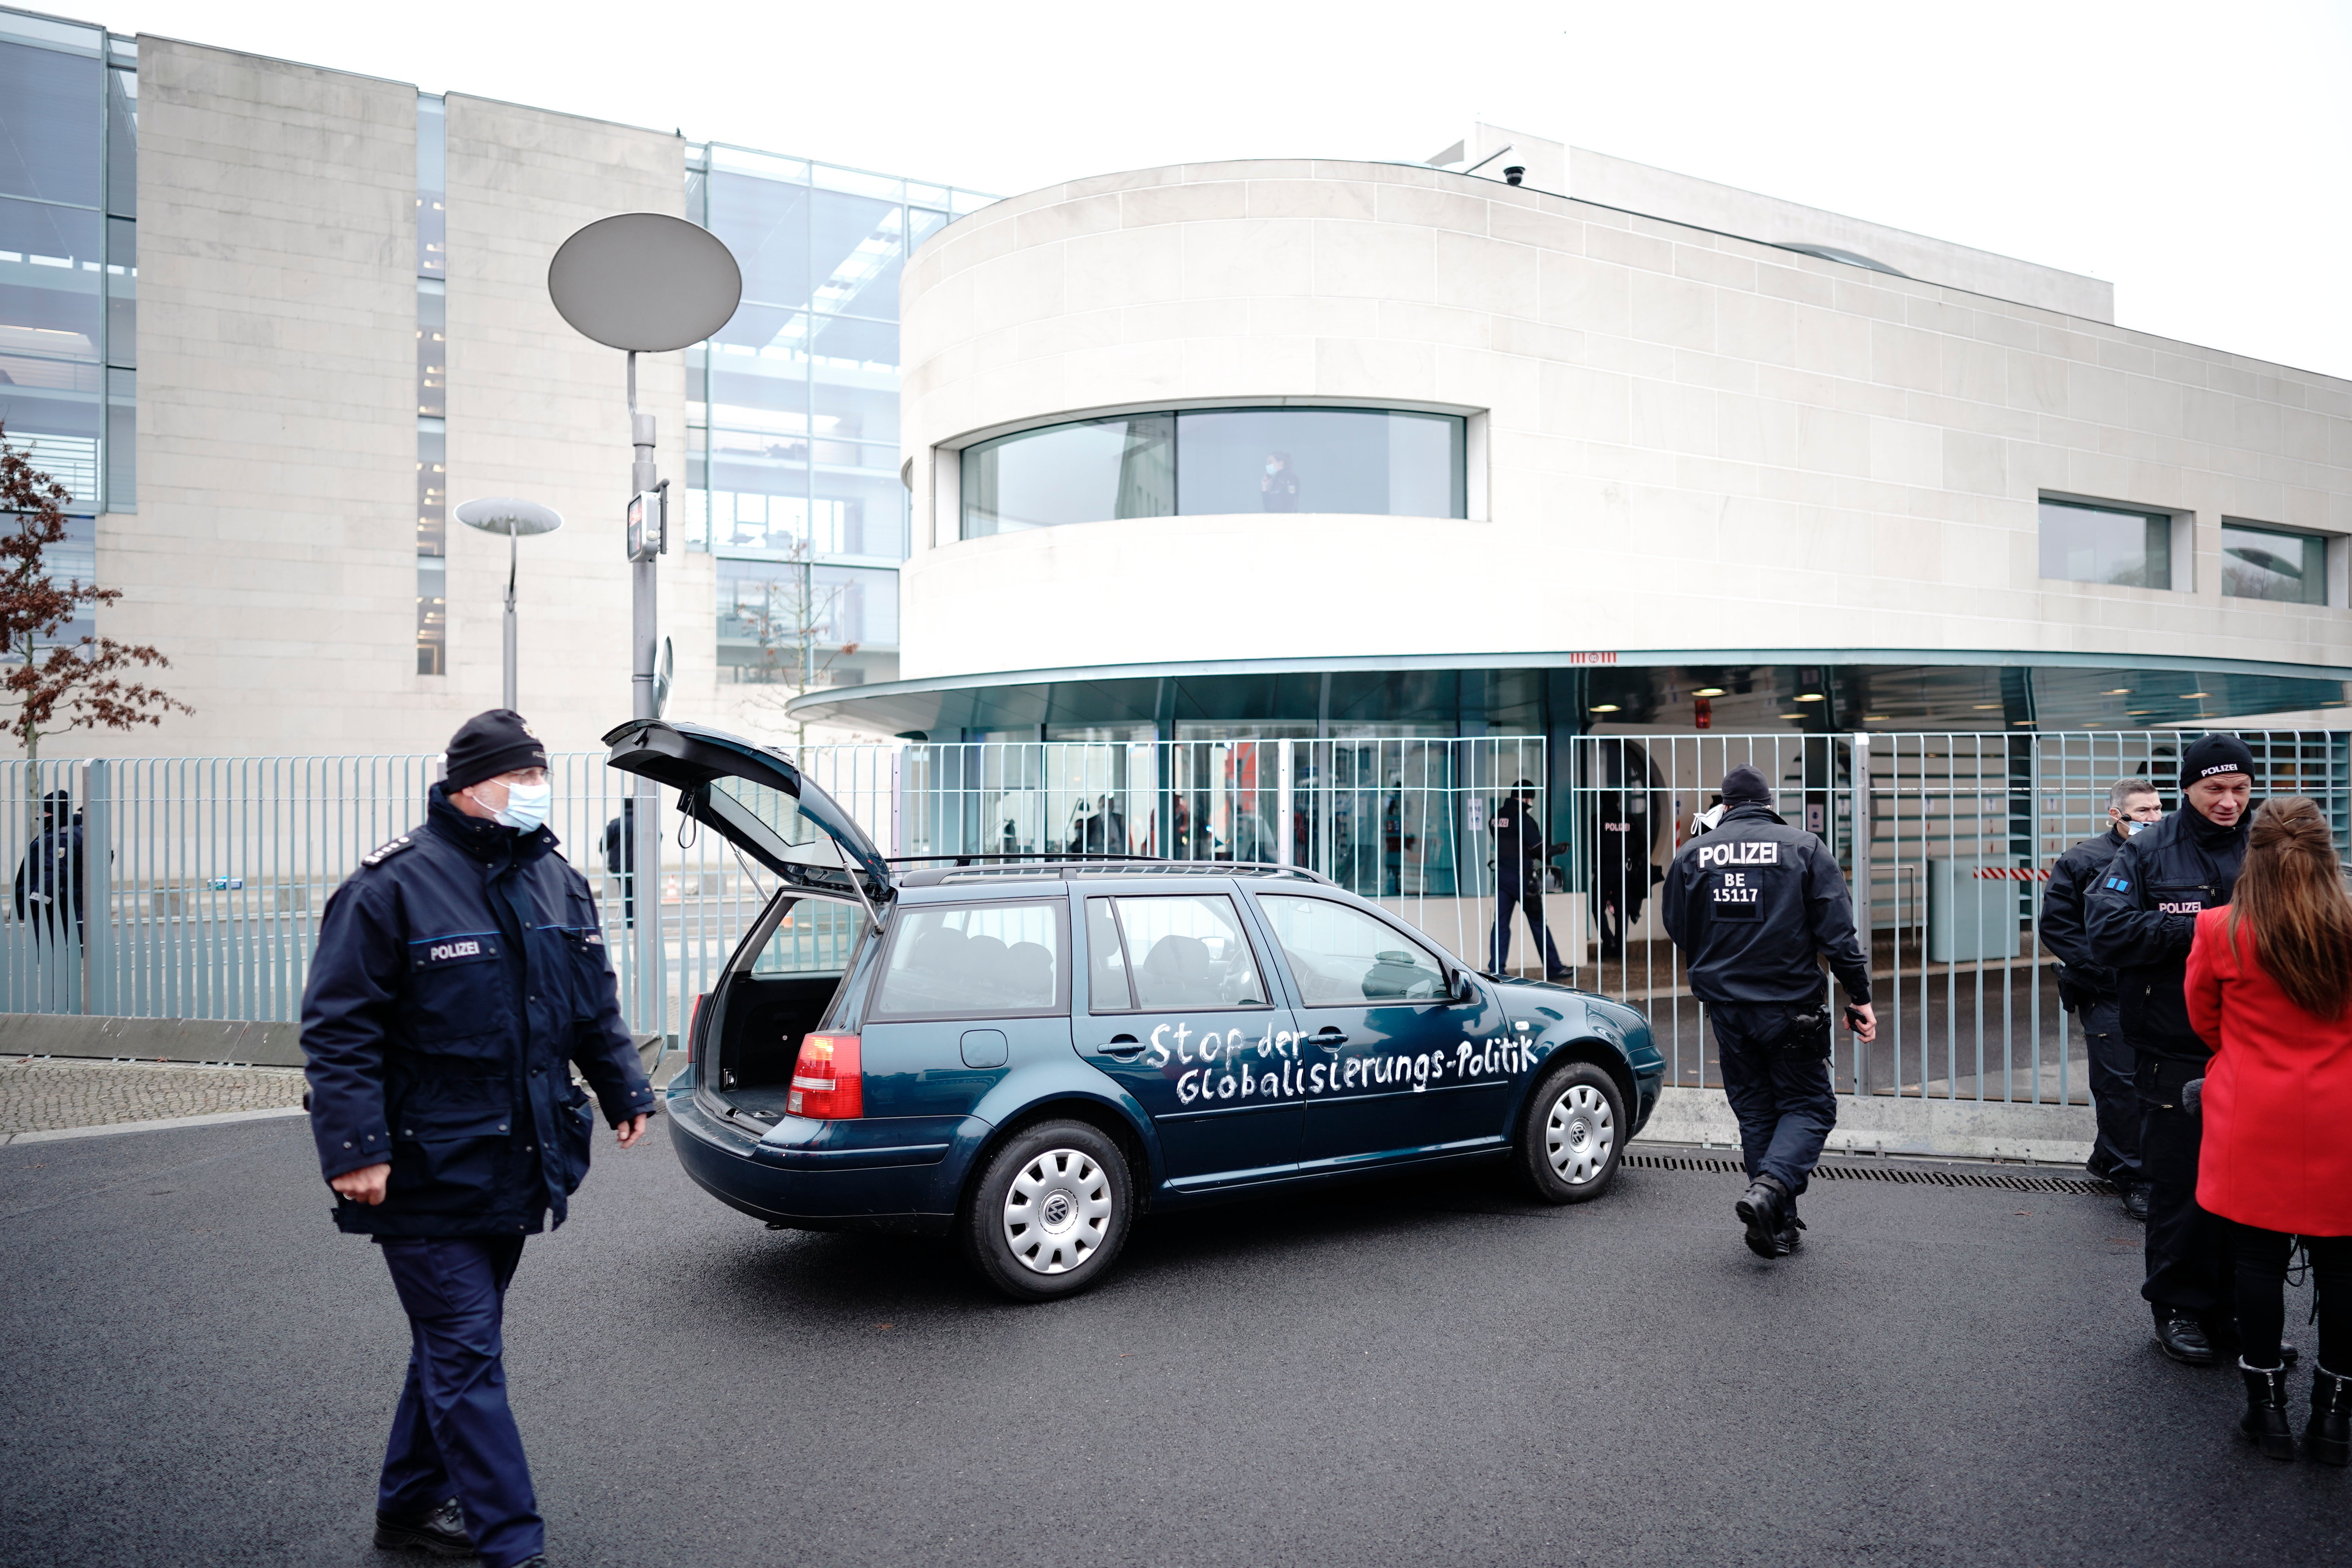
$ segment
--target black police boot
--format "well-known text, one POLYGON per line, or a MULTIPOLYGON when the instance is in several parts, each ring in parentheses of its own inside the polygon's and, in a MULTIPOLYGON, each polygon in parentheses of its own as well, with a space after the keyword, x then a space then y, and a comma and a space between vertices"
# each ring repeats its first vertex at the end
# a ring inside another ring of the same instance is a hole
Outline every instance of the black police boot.
POLYGON ((1794 1245, 1783 1245, 1783 1234, 1794 1235, 1787 1222, 1790 1212, 1790 1197, 1785 1185, 1769 1174, 1759 1175, 1735 1205, 1735 1212, 1746 1227, 1745 1241, 1750 1251, 1761 1258, 1775 1259, 1789 1255, 1794 1245))
POLYGON ((477 1554, 467 1531, 462 1508, 454 1497, 427 1514, 400 1518, 378 1510, 374 1544, 382 1549, 422 1551, 434 1555, 457 1558, 470 1557, 477 1554))
POLYGON ((2127 1216, 2138 1224, 2146 1225, 2147 1218, 2149 1203, 2148 1189, 2145 1184, 2131 1184, 2124 1187, 2121 1193, 2121 1205, 2127 1216))
POLYGON ((2203 1325, 2192 1312, 2157 1302, 2153 1306, 2156 1342, 2167 1355, 2188 1365, 2203 1366, 2212 1365, 2218 1357, 2203 1325))
POLYGON ((2344 1467, 2352 1463, 2352 1378, 2315 1367, 2305 1439, 2313 1458, 2330 1466, 2344 1467))
POLYGON ((2292 1461, 2295 1446, 2286 1413, 2286 1370, 2284 1365, 2268 1369, 2252 1368, 2242 1359, 2238 1363, 2247 1393, 2247 1409, 2240 1423, 2240 1429, 2257 1444, 2265 1458, 2292 1461))

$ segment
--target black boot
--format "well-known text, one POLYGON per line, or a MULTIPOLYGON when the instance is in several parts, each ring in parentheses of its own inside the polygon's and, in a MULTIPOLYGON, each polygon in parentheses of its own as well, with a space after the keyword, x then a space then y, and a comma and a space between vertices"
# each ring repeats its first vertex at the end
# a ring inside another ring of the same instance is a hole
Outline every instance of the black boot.
POLYGON ((2184 1310, 2156 1302, 2153 1307, 2156 1340, 2160 1349, 2174 1360, 2197 1367, 2214 1364, 2217 1355, 2202 1324, 2195 1315, 2184 1310))
POLYGON ((2315 1459, 2332 1466, 2344 1467, 2352 1462, 2352 1376, 2337 1374, 2315 1365, 2305 1440, 2315 1459))
POLYGON ((2145 1225, 2147 1218, 2149 1200, 2148 1188, 2144 1184, 2132 1184, 2122 1189, 2121 1201, 2124 1211, 2133 1221, 2145 1225))
POLYGON ((2286 1413, 2286 1368, 2283 1365, 2268 1369, 2252 1368, 2242 1358, 2238 1363, 2247 1393, 2247 1409, 2239 1425, 2242 1431, 2256 1443, 2266 1458, 2292 1461, 2295 1446, 2286 1413))
POLYGON ((1794 1237, 1788 1221, 1791 1203, 1788 1189, 1774 1176, 1764 1174, 1758 1176, 1734 1207, 1737 1215, 1746 1227, 1745 1242, 1750 1250, 1760 1258, 1774 1259, 1787 1256, 1794 1248, 1783 1237, 1794 1237))
POLYGON ((427 1514, 401 1519, 378 1510, 374 1542, 379 1548, 415 1550, 444 1557, 470 1557, 477 1554, 467 1532, 460 1503, 453 1498, 427 1514))

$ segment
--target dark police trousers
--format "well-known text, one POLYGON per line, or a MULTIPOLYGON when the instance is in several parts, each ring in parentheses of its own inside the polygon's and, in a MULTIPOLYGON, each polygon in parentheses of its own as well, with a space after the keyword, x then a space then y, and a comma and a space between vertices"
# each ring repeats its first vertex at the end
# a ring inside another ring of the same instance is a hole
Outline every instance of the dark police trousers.
POLYGON ((2223 1264, 2227 1252, 2226 1226, 2195 1202, 2202 1123, 2180 1106, 2180 1085, 2205 1073, 2204 1064, 2141 1053, 2136 1080, 2143 1110, 2139 1150, 2143 1177, 2149 1190, 2145 1244, 2146 1276, 2141 1293, 2148 1302, 2174 1307, 2200 1316, 2231 1316, 2230 1297, 2224 1289, 2223 1264))
POLYGON ((1724 1088, 1739 1127, 1746 1171, 1750 1180, 1769 1173, 1793 1195, 1804 1193, 1837 1114, 1827 1055, 1786 1051, 1758 1043, 1782 1035, 1789 1014, 1804 1005, 1709 1003, 1706 1010, 1717 1037, 1724 1088))
POLYGON ((502 1360, 502 1300, 522 1252, 522 1237, 461 1237, 446 1238, 384 1237, 378 1241, 412 1326, 412 1352, 383 1468, 377 1506, 383 1513, 406 1518, 430 1513, 454 1495, 460 1500, 473 1541, 487 1568, 508 1568, 544 1550, 544 1531, 518 1428, 509 1409, 502 1360))
POLYGON ((1504 973, 1511 945, 1514 907, 1524 909, 1532 935, 1539 938, 1547 976, 1564 969, 1545 921, 1541 878, 1537 879, 1531 889, 1524 890, 1519 880, 1498 878, 1496 921, 1492 943, 1494 959, 1491 973, 1504 973))
POLYGON ((2076 1015, 2084 1033, 2089 1083, 2095 1108, 2097 1132, 2088 1168, 2091 1173, 2112 1182, 2120 1188, 2144 1184, 2139 1151, 2142 1108, 2134 1079, 2137 1056, 2122 1036, 2118 1004, 2110 997, 2083 1009, 2076 1015))

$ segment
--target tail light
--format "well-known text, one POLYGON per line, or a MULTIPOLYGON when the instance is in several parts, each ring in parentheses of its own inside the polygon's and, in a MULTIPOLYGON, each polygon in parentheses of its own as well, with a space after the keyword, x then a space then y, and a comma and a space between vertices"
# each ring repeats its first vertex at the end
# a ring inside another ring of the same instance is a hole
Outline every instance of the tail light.
POLYGON ((795 1064, 787 1103, 788 1113, 820 1119, 855 1119, 862 1116, 862 1080, 859 1037, 856 1034, 812 1034, 804 1036, 795 1064))

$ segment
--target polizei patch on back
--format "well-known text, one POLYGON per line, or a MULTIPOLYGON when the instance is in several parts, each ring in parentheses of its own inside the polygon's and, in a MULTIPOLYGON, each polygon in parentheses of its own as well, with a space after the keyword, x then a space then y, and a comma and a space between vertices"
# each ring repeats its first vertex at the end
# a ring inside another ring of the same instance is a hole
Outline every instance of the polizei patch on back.
POLYGON ((1778 865, 1780 858, 1780 843, 1771 840, 1748 840, 1702 844, 1698 847, 1698 864, 1702 868, 1713 867, 1778 865))

